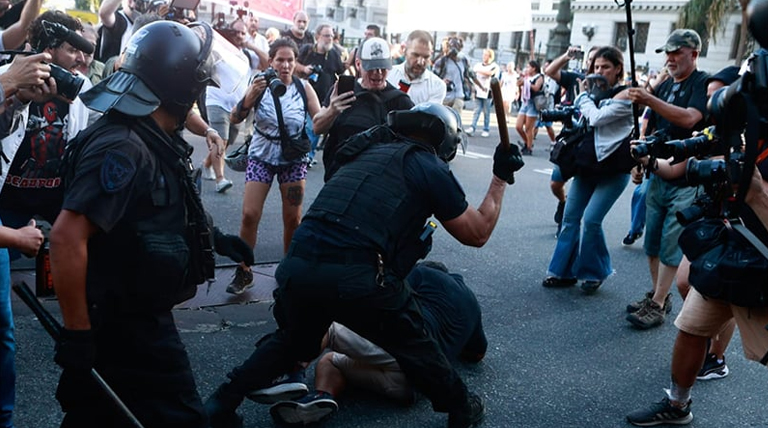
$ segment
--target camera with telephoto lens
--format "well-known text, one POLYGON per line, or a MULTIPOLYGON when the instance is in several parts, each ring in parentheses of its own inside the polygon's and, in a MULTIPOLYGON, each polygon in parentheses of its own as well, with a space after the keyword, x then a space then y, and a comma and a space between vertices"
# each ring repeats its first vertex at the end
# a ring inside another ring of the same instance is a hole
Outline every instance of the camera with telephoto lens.
MULTIPOLYGON (((49 47, 58 47, 62 42, 66 41, 76 48, 85 51, 87 46, 83 47, 83 43, 89 43, 75 32, 66 27, 60 23, 43 20, 42 25, 45 37, 41 37, 39 42, 35 49, 38 53, 49 47)), ((52 63, 47 63, 50 67, 50 76, 55 80, 57 88, 57 93, 67 99, 74 100, 78 95, 85 79, 69 71, 62 67, 52 63)), ((92 47, 89 53, 93 52, 92 47)))
POLYGON ((55 80, 58 94, 69 100, 73 100, 77 97, 84 82, 83 78, 53 63, 49 63, 50 69, 50 76, 55 80))
POLYGON ((687 161, 685 176, 688 185, 704 185, 704 195, 697 199, 692 207, 677 213, 678 220, 683 224, 688 224, 702 216, 730 218, 740 187, 748 188, 751 174, 745 171, 748 162, 755 163, 759 157, 752 160, 748 159, 748 153, 761 151, 761 141, 766 138, 766 129, 765 122, 768 117, 768 51, 761 49, 748 59, 749 69, 737 80, 729 86, 721 88, 714 93, 708 103, 708 110, 716 125, 706 129, 702 135, 674 142, 680 153, 695 156, 702 154, 723 154, 725 159, 711 159, 699 160, 691 158, 687 161))
POLYGON ((558 122, 563 123, 565 127, 570 127, 574 118, 576 115, 577 111, 576 107, 572 106, 561 106, 554 109, 544 110, 540 113, 542 122, 558 122))
POLYGON ((657 131, 646 137, 646 139, 632 147, 631 152, 632 157, 637 160, 643 157, 650 156, 656 158, 666 159, 672 156, 671 147, 666 146, 665 144, 670 138, 666 132, 662 131, 657 131))
POLYGON ((266 81, 270 91, 279 97, 283 96, 286 92, 287 89, 285 84, 280 80, 276 71, 271 67, 269 67, 263 71, 253 76, 253 80, 252 81, 262 76, 266 81))

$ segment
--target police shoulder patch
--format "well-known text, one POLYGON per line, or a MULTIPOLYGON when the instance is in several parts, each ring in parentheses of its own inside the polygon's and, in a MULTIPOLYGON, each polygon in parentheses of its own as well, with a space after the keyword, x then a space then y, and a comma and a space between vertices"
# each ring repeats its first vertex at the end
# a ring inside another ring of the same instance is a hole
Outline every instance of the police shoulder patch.
POLYGON ((108 150, 105 156, 101 168, 101 185, 104 191, 108 193, 114 193, 120 190, 130 183, 136 172, 136 166, 133 160, 121 152, 113 150, 108 150))

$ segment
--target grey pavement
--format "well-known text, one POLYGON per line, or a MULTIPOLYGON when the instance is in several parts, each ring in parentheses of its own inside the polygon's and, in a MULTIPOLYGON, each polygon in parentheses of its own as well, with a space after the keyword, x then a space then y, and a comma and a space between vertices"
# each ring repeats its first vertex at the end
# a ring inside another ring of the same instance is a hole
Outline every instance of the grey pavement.
MULTIPOLYGON (((650 278, 640 242, 628 247, 620 245, 629 223, 630 184, 605 220, 605 232, 616 273, 592 296, 583 295, 578 288, 554 290, 541 287, 554 246, 556 226, 552 218, 556 203, 549 190, 548 140, 542 132, 524 169, 516 173, 516 184, 508 188, 497 228, 485 247, 478 249, 461 246, 442 229, 437 230, 430 259, 443 261, 453 270, 461 273, 477 295, 484 312, 484 323, 490 346, 485 360, 478 365, 457 367, 469 387, 486 399, 487 415, 482 427, 626 427, 625 414, 661 399, 669 381, 669 368, 676 329, 672 322, 683 302, 675 291, 672 312, 663 326, 649 331, 634 330, 625 320, 625 306, 650 288, 650 278)), ((176 321, 190 356, 201 396, 208 397, 230 369, 248 357, 256 340, 276 327, 269 310, 270 300, 190 310, 175 310, 176 321)), ((732 373, 725 379, 698 383, 693 390, 693 427, 768 427, 766 404, 767 370, 743 357, 738 332, 725 356, 732 373)), ((28 309, 14 297, 17 344, 18 388, 16 423, 18 427, 57 427, 62 416, 54 396, 59 369, 53 362, 53 344, 28 309)), ((325 427, 360 427, 421 428, 446 426, 446 416, 432 412, 428 400, 422 398, 411 408, 403 408, 361 391, 351 390, 340 399, 341 410, 325 427)), ((491 156, 499 134, 494 124, 489 138, 471 137, 468 152, 451 162, 472 206, 479 206, 491 179, 491 156)), ((224 231, 238 233, 244 175, 228 171, 226 175, 236 183, 225 195, 216 194, 211 183, 203 185, 203 200, 224 231)), ((262 219, 256 253, 258 263, 278 262, 282 249, 279 191, 273 187, 262 219)), ((248 427, 273 427, 267 406, 246 402, 241 408, 248 427)), ((309 171, 305 210, 322 185, 322 166, 309 171)), ((45 306, 59 316, 56 301, 44 301, 45 306)), ((199 157, 203 147, 200 138, 192 138, 199 157)), ((465 127, 472 112, 464 111, 465 127)), ((510 126, 515 141, 513 117, 510 126)))

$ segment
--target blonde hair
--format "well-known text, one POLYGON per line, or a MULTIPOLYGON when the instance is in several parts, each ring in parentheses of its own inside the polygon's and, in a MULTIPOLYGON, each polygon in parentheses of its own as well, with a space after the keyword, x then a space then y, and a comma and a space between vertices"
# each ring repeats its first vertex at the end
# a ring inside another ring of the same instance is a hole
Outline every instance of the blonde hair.
POLYGON ((489 55, 489 61, 492 62, 495 60, 495 53, 493 49, 487 48, 483 50, 483 53, 488 53, 489 55))

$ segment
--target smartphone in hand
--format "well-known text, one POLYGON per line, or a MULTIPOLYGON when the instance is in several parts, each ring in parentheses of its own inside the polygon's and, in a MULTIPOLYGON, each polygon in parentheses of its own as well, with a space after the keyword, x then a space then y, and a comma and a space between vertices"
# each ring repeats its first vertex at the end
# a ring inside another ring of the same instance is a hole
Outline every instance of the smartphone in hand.
POLYGON ((348 92, 353 91, 356 78, 354 76, 346 75, 341 75, 338 80, 337 89, 337 94, 342 94, 348 92))

